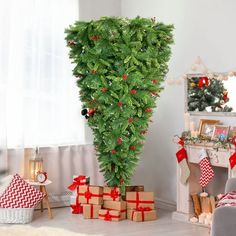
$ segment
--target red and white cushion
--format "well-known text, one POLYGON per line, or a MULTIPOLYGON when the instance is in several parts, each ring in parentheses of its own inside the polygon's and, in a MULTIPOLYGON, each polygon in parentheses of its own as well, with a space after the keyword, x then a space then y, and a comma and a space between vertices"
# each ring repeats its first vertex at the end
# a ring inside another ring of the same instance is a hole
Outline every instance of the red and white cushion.
POLYGON ((226 193, 226 194, 222 196, 217 205, 217 207, 226 206, 236 206, 236 191, 231 191, 233 192, 226 193))
POLYGON ((45 194, 40 192, 39 190, 30 185, 17 174, 16 174, 9 185, 5 191, 0 197, 0 207, 3 208, 32 208, 36 206, 45 196, 45 194))

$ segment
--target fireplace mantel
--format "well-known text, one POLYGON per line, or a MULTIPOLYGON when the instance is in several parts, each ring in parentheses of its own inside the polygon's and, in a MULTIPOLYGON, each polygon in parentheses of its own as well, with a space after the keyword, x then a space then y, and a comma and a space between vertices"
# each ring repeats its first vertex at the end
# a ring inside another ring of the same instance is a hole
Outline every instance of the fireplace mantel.
POLYGON ((234 153, 235 149, 219 149, 217 150, 213 148, 213 145, 209 144, 208 145, 198 144, 192 144, 186 146, 188 157, 188 161, 191 173, 187 184, 183 184, 179 181, 180 177, 180 169, 178 164, 177 167, 177 210, 173 214, 173 219, 184 221, 188 221, 194 215, 193 211, 193 207, 192 200, 190 194, 197 193, 201 192, 201 188, 196 177, 196 173, 193 171, 196 170, 196 166, 199 162, 199 154, 200 150, 204 148, 207 152, 212 166, 216 167, 225 168, 228 174, 227 178, 232 178, 231 168, 230 170, 229 160, 230 156, 234 153))

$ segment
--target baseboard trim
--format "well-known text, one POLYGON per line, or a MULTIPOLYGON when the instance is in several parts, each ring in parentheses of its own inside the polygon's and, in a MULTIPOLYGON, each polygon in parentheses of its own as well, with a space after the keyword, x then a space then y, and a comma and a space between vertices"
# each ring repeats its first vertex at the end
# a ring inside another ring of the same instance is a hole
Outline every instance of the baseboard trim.
MULTIPOLYGON (((61 207, 70 206, 70 195, 66 194, 66 195, 57 196, 53 195, 49 196, 49 200, 51 207, 55 208, 56 207, 61 207)), ((176 211, 176 203, 171 201, 166 200, 159 198, 155 198, 156 208, 157 208, 170 211, 176 211)))
POLYGON ((156 200, 156 207, 160 209, 171 211, 176 211, 176 203, 171 201, 166 200, 159 198, 154 199, 156 200))

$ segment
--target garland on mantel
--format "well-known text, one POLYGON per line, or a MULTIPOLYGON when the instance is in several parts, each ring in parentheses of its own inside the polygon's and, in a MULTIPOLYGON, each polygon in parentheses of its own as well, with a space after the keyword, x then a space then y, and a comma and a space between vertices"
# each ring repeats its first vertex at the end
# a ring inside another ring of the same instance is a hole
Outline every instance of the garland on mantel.
POLYGON ((213 140, 210 138, 199 135, 196 137, 192 137, 190 131, 186 131, 182 133, 182 137, 181 137, 183 140, 185 145, 198 145, 196 144, 207 146, 212 147, 212 148, 217 150, 221 148, 224 149, 229 150, 234 148, 235 147, 233 143, 232 139, 228 139, 227 141, 221 141, 217 138, 218 139, 213 140))

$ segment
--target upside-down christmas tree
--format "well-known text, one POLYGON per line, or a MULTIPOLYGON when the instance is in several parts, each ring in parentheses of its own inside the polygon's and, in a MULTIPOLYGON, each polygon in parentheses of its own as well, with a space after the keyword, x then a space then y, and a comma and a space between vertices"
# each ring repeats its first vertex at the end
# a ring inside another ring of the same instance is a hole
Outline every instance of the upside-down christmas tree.
POLYGON ((101 171, 104 173, 105 180, 109 186, 123 186, 128 184, 138 162, 140 153, 143 146, 144 136, 148 128, 149 122, 156 104, 156 99, 159 95, 162 89, 162 83, 168 70, 167 62, 170 58, 171 52, 170 44, 173 43, 172 26, 157 22, 153 19, 137 18, 133 19, 108 17, 104 17, 99 20, 87 22, 77 21, 65 31, 67 44, 70 48, 70 58, 75 65, 73 73, 78 79, 77 84, 80 89, 80 98, 83 104, 82 114, 88 119, 88 124, 92 129, 94 136, 94 145, 96 149, 101 171))

